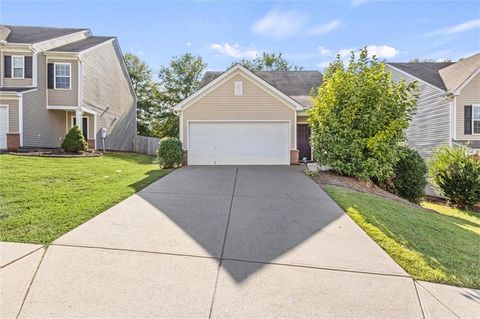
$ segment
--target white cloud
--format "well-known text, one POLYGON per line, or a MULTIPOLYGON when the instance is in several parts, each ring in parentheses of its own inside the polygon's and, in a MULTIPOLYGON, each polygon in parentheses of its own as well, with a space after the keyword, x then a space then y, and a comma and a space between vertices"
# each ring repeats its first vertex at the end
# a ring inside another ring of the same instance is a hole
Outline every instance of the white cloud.
POLYGON ((372 0, 352 0, 351 2, 351 6, 354 7, 356 7, 364 4, 371 1, 372 0))
POLYGON ((338 20, 333 20, 327 23, 319 25, 313 27, 307 31, 307 35, 312 36, 319 36, 324 35, 333 31, 341 26, 341 20, 337 19, 338 20))
POLYGON ((253 33, 269 36, 276 39, 283 39, 288 38, 298 33, 303 27, 306 21, 306 16, 296 11, 289 11, 283 12, 276 10, 271 10, 264 16, 260 19, 256 21, 253 25, 251 29, 253 33))
POLYGON ((245 58, 253 58, 258 55, 258 51, 254 50, 250 50, 242 49, 239 44, 229 45, 231 44, 225 43, 222 44, 218 43, 213 43, 210 47, 215 51, 223 55, 228 55, 226 56, 232 57, 236 59, 245 58))
POLYGON ((337 54, 340 55, 340 58, 343 59, 347 58, 351 56, 351 51, 352 53, 353 49, 342 49, 338 51, 337 54))
POLYGON ((399 54, 400 52, 396 48, 386 45, 371 45, 366 47, 370 56, 374 55, 378 58, 382 59, 383 58, 388 59, 393 57, 399 54))
POLYGON ((331 55, 332 51, 329 49, 322 46, 319 46, 317 49, 317 51, 320 55, 325 56, 331 55))
POLYGON ((190 42, 186 42, 186 46, 191 46, 191 43, 190 42))
POLYGON ((459 24, 444 28, 425 34, 428 36, 443 35, 450 35, 454 34, 468 31, 476 29, 480 29, 480 19, 476 19, 468 21, 459 24))

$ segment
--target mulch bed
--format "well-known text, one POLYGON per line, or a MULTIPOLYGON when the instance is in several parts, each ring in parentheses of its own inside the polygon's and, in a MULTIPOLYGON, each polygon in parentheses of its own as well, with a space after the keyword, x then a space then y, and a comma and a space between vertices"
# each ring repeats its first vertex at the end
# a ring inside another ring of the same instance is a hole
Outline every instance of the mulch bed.
POLYGON ((73 158, 94 157, 98 157, 103 155, 103 153, 98 151, 89 151, 77 153, 69 152, 65 152, 60 149, 47 149, 49 150, 41 149, 23 149, 25 150, 20 150, 13 152, 9 152, 9 154, 20 156, 29 156, 44 157, 67 158, 73 158))

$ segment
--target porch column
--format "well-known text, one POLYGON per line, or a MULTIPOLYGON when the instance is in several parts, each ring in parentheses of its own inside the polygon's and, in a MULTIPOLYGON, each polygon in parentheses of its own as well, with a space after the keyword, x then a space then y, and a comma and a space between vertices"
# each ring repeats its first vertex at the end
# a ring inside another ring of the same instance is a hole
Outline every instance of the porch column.
POLYGON ((82 119, 83 112, 80 110, 76 110, 76 124, 79 128, 82 133, 83 131, 83 117, 82 119))

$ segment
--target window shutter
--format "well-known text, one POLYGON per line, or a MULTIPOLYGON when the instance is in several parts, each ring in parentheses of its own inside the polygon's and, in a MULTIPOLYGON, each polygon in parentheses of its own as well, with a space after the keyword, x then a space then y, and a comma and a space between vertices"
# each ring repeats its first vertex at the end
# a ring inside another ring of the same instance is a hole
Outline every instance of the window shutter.
POLYGON ((473 134, 472 133, 472 105, 465 105, 464 108, 464 134, 469 135, 473 134))
POLYGON ((30 56, 25 56, 24 60, 25 74, 25 78, 32 78, 32 57, 30 56))
POLYGON ((12 74, 12 67, 11 63, 12 61, 11 56, 4 56, 4 77, 7 78, 11 78, 12 74))
POLYGON ((48 63, 48 89, 54 89, 54 64, 52 63, 48 63))

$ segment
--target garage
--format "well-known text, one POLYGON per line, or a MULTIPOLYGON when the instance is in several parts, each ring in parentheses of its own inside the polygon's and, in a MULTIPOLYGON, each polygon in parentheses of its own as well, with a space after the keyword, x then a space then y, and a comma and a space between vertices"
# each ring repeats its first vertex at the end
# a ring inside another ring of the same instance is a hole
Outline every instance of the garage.
POLYGON ((192 122, 188 123, 188 161, 189 165, 290 165, 290 144, 290 123, 286 121, 228 121, 206 122, 192 122))

